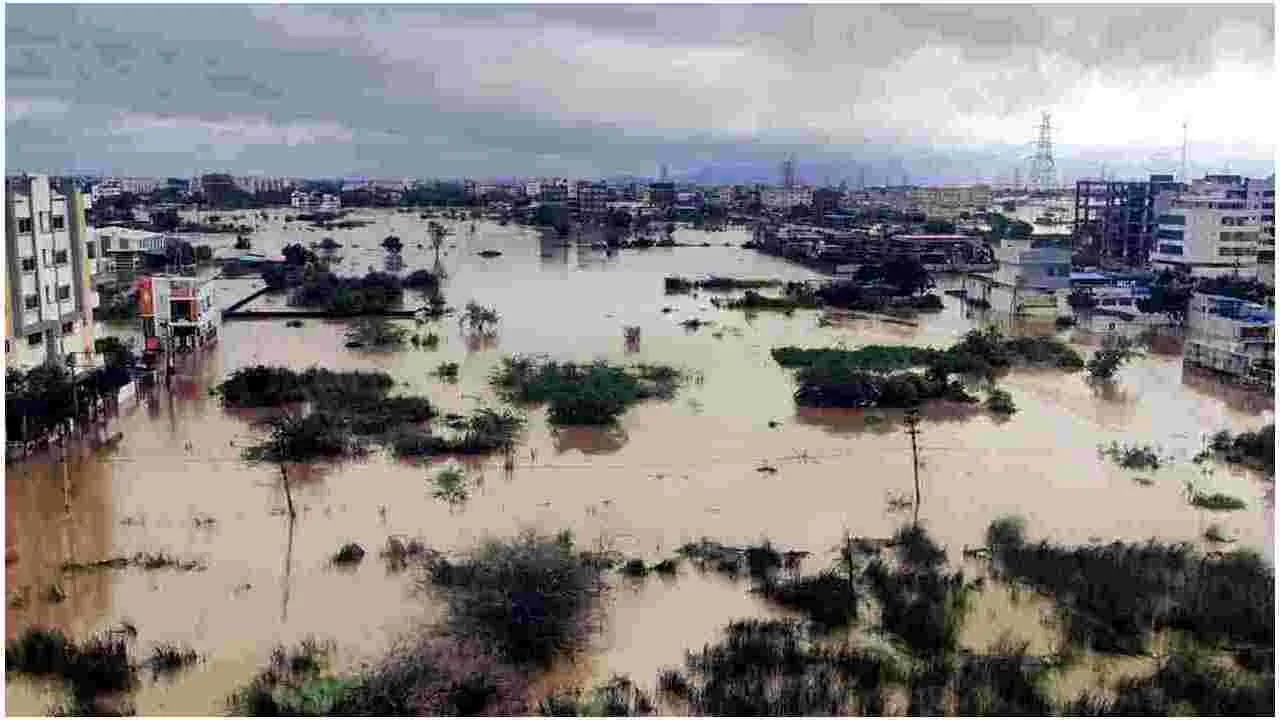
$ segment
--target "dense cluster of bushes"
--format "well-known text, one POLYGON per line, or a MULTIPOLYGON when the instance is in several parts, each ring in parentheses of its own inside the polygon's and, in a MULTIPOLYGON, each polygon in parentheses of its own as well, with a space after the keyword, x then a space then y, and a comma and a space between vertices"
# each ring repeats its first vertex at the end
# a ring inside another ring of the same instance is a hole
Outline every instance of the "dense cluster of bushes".
POLYGON ((1005 519, 992 523, 987 534, 997 569, 1003 574, 1028 583, 1046 593, 1053 595, 1066 615, 1068 634, 1074 641, 1104 652, 1139 653, 1148 646, 1152 633, 1164 629, 1180 630, 1202 642, 1273 647, 1274 641, 1274 573, 1262 558, 1247 552, 1230 553, 1219 557, 1201 556, 1189 545, 1166 545, 1153 542, 1138 545, 1118 543, 1072 547, 1025 542, 1020 521, 1005 519))
POLYGON ((1161 466, 1161 460, 1156 447, 1149 445, 1127 445, 1112 441, 1111 445, 1100 447, 1100 453, 1125 469, 1132 469, 1141 470, 1145 469, 1156 470, 1161 466))
POLYGON ((1227 462, 1242 464, 1258 468, 1274 474, 1274 459, 1275 449, 1274 424, 1268 424, 1256 432, 1244 432, 1233 437, 1228 431, 1221 431, 1212 438, 1211 447, 1214 452, 1220 453, 1227 462))
POLYGON ((399 307, 403 297, 403 282, 396 276, 388 273, 371 272, 360 278, 338 276, 326 270, 310 267, 302 276, 300 285, 294 289, 289 299, 289 304, 300 307, 320 308, 332 314, 348 316, 381 312, 399 307))
POLYGON ((450 627, 460 637, 474 638, 492 652, 519 666, 546 667, 556 656, 577 650, 590 632, 592 607, 601 590, 599 568, 574 552, 572 540, 566 535, 551 539, 528 533, 511 542, 487 541, 467 559, 459 562, 441 561, 431 568, 431 582, 448 597, 450 627))
POLYGON ((664 289, 667 294, 678 294, 690 292, 694 290, 724 291, 758 289, 762 288, 779 286, 783 283, 777 280, 759 279, 741 279, 717 276, 711 276, 705 279, 690 279, 679 276, 666 276, 664 280, 664 289))
POLYGON ((1150 677, 1126 678, 1119 683, 1112 699, 1087 692, 1065 709, 1064 714, 1078 716, 1274 716, 1274 655, 1270 656, 1265 668, 1228 669, 1200 649, 1177 647, 1171 655, 1162 661, 1158 670, 1150 677))
MULTIPOLYGON (((929 399, 947 399, 963 402, 976 401, 965 390, 962 382, 950 379, 951 375, 974 376, 991 380, 999 373, 1016 365, 1052 366, 1067 370, 1079 369, 1084 361, 1068 346, 1052 337, 1004 338, 995 328, 969 331, 960 342, 947 349, 873 345, 853 350, 837 349, 804 349, 788 346, 773 349, 773 356, 782 366, 798 368, 796 400, 802 405, 820 407, 909 407, 929 399), (888 376, 882 373, 909 367, 925 367, 927 372, 899 372, 888 376)), ((996 411, 1003 412, 1012 404, 997 400, 996 411)))
POLYGON ((103 356, 104 364, 82 373, 73 380, 72 373, 61 364, 41 364, 26 370, 15 368, 7 369, 5 390, 6 412, 6 437, 10 440, 33 440, 65 425, 78 410, 81 417, 88 416, 99 403, 114 398, 117 392, 131 381, 130 368, 137 362, 132 349, 115 337, 105 337, 95 341, 95 351, 103 356))
POLYGON ((506 409, 497 410, 483 408, 473 412, 468 418, 450 424, 455 433, 449 436, 443 436, 427 430, 404 430, 394 436, 391 446, 396 456, 409 457, 448 454, 468 454, 487 453, 500 450, 509 451, 513 445, 516 437, 524 425, 524 417, 506 409))
POLYGON ((581 425, 608 425, 631 405, 648 398, 671 398, 682 379, 678 370, 664 365, 638 365, 628 368, 613 366, 600 360, 589 364, 560 363, 542 357, 516 356, 505 358, 490 380, 508 400, 525 403, 548 403, 548 416, 554 424, 581 425))
POLYGON ((796 374, 797 386, 795 398, 798 405, 811 407, 858 408, 910 408, 928 400, 943 399, 966 403, 977 402, 975 398, 966 391, 962 382, 933 374, 902 372, 886 375, 858 370, 839 364, 821 364, 801 368, 796 374))
MULTIPOLYGON (((424 423, 433 418, 436 412, 427 398, 415 396, 387 396, 395 383, 387 373, 355 371, 338 372, 316 368, 298 372, 282 367, 252 366, 236 371, 217 387, 226 407, 274 407, 298 403, 310 403, 312 411, 308 416, 287 420, 294 425, 284 429, 291 442, 304 442, 320 456, 340 455, 355 449, 347 435, 385 436, 407 425, 424 423)), ((263 449, 268 455, 287 448, 263 449)))

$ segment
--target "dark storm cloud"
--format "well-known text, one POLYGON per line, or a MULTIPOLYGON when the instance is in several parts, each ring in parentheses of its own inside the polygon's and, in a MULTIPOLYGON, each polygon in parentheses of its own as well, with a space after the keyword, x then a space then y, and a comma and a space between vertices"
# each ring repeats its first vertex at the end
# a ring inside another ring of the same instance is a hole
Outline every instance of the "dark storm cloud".
POLYGON ((161 163, 212 164, 303 174, 358 172, 390 175, 648 172, 665 160, 675 166, 769 164, 790 150, 821 162, 870 163, 922 173, 996 173, 1018 162, 1040 109, 1052 108, 1070 145, 1165 147, 1176 135, 1181 115, 1194 112, 1192 125, 1233 151, 1270 153, 1274 99, 1263 91, 1273 78, 1274 31, 1271 7, 735 6, 290 7, 270 6, 10 6, 6 15, 9 165, 55 167, 70 155, 146 174, 177 171, 161 163), (53 152, 50 131, 77 150, 53 152))

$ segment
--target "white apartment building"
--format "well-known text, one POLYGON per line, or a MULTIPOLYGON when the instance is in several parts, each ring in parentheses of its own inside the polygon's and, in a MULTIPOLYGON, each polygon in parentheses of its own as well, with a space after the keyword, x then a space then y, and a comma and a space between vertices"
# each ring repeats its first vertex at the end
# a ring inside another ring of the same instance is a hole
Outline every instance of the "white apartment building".
POLYGON ((91 201, 96 202, 105 199, 113 198, 122 195, 125 191, 120 180, 113 178, 104 178, 92 185, 91 192, 91 201))
POLYGON ((5 295, 5 367, 29 367, 45 362, 59 362, 69 353, 92 355, 94 342, 93 311, 99 302, 91 280, 97 255, 96 240, 86 218, 89 200, 85 194, 74 190, 65 195, 53 189, 47 176, 23 176, 8 180, 5 199, 7 291, 5 295))
POLYGON ((282 177, 252 176, 244 176, 234 178, 237 187, 249 193, 272 192, 281 192, 292 187, 294 183, 291 179, 282 177))
POLYGON ((108 226, 96 229, 99 249, 99 271, 93 278, 95 288, 103 292, 131 284, 139 271, 146 267, 147 254, 163 254, 166 241, 164 234, 116 226, 108 226))
POLYGON ((1259 223, 1259 249, 1257 279, 1270 286, 1275 287, 1275 178, 1274 174, 1263 180, 1250 178, 1247 182, 1247 201, 1250 210, 1258 213, 1259 223))
POLYGON ((1168 210, 1157 217, 1156 237, 1150 259, 1154 268, 1175 270, 1197 277, 1214 277, 1234 274, 1251 278, 1257 276, 1260 245, 1260 210, 1249 206, 1247 183, 1264 181, 1243 181, 1237 176, 1211 176, 1192 184, 1191 188, 1171 201, 1168 210))
POLYGON ((1205 367, 1243 379, 1268 383, 1272 382, 1274 366, 1274 315, 1264 306, 1233 298, 1195 293, 1189 303, 1187 319, 1187 334, 1184 349, 1184 362, 1205 367))
POLYGON ((797 205, 811 205, 813 194, 812 188, 804 187, 769 187, 761 190, 761 203, 766 207, 788 209, 797 205))
POLYGON ((534 199, 539 199, 541 192, 541 182, 537 180, 529 180, 524 183, 524 195, 529 198, 534 199))

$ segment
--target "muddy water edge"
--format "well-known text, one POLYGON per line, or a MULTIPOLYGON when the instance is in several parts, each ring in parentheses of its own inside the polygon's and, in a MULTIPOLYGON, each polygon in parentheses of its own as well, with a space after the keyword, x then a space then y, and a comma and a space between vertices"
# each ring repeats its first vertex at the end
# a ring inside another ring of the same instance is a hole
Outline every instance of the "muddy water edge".
MULTIPOLYGON (((228 322, 216 347, 180 360, 173 386, 145 392, 112 423, 124 438, 111 450, 75 449, 10 465, 6 477, 6 586, 27 599, 6 609, 8 638, 31 626, 55 627, 79 638, 127 619, 137 626, 140 650, 167 641, 193 646, 204 661, 171 681, 146 682, 134 697, 139 714, 219 713, 228 694, 252 676, 275 645, 314 635, 333 639, 343 664, 374 658, 398 636, 441 616, 440 600, 415 590, 414 574, 387 569, 376 554, 391 534, 417 537, 444 553, 464 553, 485 537, 571 529, 578 543, 656 562, 700 536, 737 544, 762 540, 811 552, 822 565, 843 533, 887 537, 905 519, 885 502, 912 490, 911 452, 899 412, 796 410, 791 374, 770 359, 773 346, 948 345, 979 321, 948 296, 943 310, 906 324, 864 317, 820 325, 816 312, 746 314, 713 308, 710 294, 664 296, 662 278, 668 274, 809 280, 811 271, 739 248, 745 232, 676 232, 688 246, 608 253, 511 225, 455 223, 437 264, 422 219, 407 213, 366 213, 374 223, 360 229, 311 232, 274 214, 252 238, 260 252, 331 236, 341 243, 340 272, 359 273, 385 265, 380 239, 392 233, 404 239, 404 271, 442 266, 450 306, 477 300, 502 314, 497 337, 479 342, 449 317, 416 329, 440 335, 439 349, 369 352, 344 348, 345 323, 313 320, 291 329, 281 320, 228 322), (247 414, 224 410, 209 390, 235 369, 255 364, 387 371, 403 393, 425 394, 444 412, 500 405, 487 380, 501 357, 514 353, 546 353, 559 359, 670 363, 698 376, 671 401, 639 404, 612 429, 555 429, 533 408, 511 472, 496 457, 465 462, 470 491, 465 503, 452 506, 433 497, 428 477, 436 462, 402 462, 378 451, 361 460, 294 468, 297 523, 288 524, 277 470, 243 463, 240 451, 258 436, 247 414), (206 570, 128 569, 69 574, 61 566, 142 552, 201 560, 206 570), (348 541, 372 551, 355 569, 336 569, 328 561, 348 541), (445 361, 461 366, 457 383, 439 381, 432 372, 445 361), (639 348, 624 344, 623 326, 640 326, 639 348), (691 333, 679 324, 690 317, 714 323, 691 333), (66 597, 57 603, 45 597, 55 584, 66 597)), ((1275 419, 1271 402, 1183 371, 1179 356, 1152 353, 1122 368, 1113 387, 1092 387, 1081 374, 1016 370, 1001 381, 1020 410, 1009 420, 938 404, 926 410, 921 427, 921 521, 958 564, 961 547, 982 545, 986 524, 1005 513, 1026 517, 1028 536, 1066 543, 1155 539, 1199 543, 1210 523, 1224 524, 1243 545, 1271 552, 1273 500, 1270 483, 1243 469, 1190 463, 1212 432, 1253 430, 1275 419), (1111 441, 1154 443, 1171 459, 1144 484, 1097 452, 1111 441), (1215 513, 1189 506, 1182 490, 1187 480, 1246 499, 1243 512, 1215 513)), ((564 681, 584 682, 623 671, 650 688, 657 671, 710 641, 735 617, 778 615, 739 584, 685 570, 677 581, 613 582, 593 651, 564 681)), ((980 649, 1007 629, 1039 646, 1053 642, 1040 605, 1013 612, 1007 597, 992 594, 971 614, 965 642, 980 649)), ((49 704, 33 685, 17 680, 6 689, 11 712, 43 713, 49 704)), ((1097 337, 1069 330, 1059 335, 1086 353, 1097 337)))

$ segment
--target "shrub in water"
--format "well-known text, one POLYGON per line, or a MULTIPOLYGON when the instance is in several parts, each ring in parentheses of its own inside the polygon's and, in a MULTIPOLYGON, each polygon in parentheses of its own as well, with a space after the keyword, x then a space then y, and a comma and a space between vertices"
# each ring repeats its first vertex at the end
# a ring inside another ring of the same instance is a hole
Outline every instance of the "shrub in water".
POLYGON ((572 544, 527 533, 515 540, 506 542, 488 541, 466 561, 458 563, 440 562, 433 568, 431 581, 446 593, 451 611, 450 623, 459 636, 475 637, 504 657, 518 664, 547 665, 557 654, 575 650, 586 636, 590 611, 600 591, 599 570, 572 552, 572 544))

